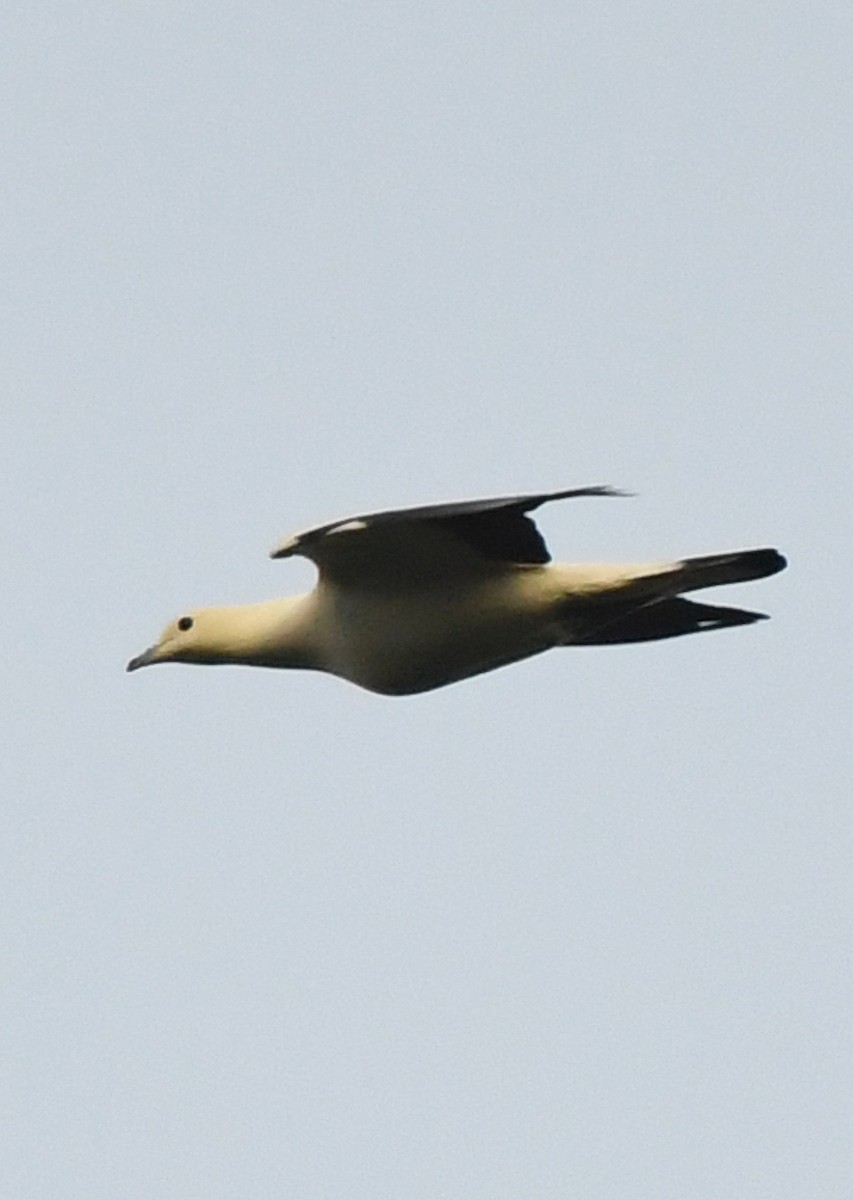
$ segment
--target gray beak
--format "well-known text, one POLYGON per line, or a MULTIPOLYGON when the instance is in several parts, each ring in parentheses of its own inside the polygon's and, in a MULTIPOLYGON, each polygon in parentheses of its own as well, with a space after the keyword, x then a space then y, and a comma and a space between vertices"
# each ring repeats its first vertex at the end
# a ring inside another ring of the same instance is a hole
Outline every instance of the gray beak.
POLYGON ((136 657, 132 658, 127 664, 126 671, 130 672, 151 664, 157 661, 156 655, 158 649, 158 645, 153 645, 136 657))

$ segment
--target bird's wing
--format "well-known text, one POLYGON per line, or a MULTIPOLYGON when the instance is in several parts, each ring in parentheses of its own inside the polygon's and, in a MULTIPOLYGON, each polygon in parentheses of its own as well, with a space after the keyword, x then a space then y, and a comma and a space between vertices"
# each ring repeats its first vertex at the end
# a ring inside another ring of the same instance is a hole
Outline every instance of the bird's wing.
POLYGON ((626 495, 609 487, 597 486, 546 493, 448 503, 349 517, 291 537, 272 552, 271 557, 305 556, 316 564, 324 577, 354 582, 388 578, 398 581, 444 578, 448 580, 481 577, 510 564, 545 564, 551 560, 544 541, 529 513, 548 501, 574 497, 626 495))

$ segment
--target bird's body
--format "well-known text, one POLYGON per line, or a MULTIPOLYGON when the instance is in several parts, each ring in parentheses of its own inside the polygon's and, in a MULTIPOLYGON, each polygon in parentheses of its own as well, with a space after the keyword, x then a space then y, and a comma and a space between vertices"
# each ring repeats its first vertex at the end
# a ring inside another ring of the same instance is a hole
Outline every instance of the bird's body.
POLYGON ((759 620, 763 614, 700 604, 681 598, 681 592, 761 577, 782 569, 786 561, 774 550, 754 550, 653 564, 552 564, 540 534, 526 513, 548 500, 575 495, 611 495, 610 489, 590 488, 565 492, 461 503, 370 515, 321 527, 285 542, 272 557, 300 554, 312 559, 320 569, 316 589, 305 595, 243 606, 203 609, 170 624, 157 644, 127 665, 129 670, 156 662, 230 663, 326 671, 380 694, 403 695, 436 688, 562 645, 646 641, 759 620))
POLYGON ((339 594, 319 588, 320 629, 333 631, 331 636, 322 637, 318 652, 323 668, 370 690, 387 694, 406 694, 435 688, 535 654, 553 644, 548 624, 544 591, 529 586, 542 568, 525 568, 496 580, 482 581, 464 589, 442 582, 423 588, 394 588, 380 595, 354 590, 339 594))

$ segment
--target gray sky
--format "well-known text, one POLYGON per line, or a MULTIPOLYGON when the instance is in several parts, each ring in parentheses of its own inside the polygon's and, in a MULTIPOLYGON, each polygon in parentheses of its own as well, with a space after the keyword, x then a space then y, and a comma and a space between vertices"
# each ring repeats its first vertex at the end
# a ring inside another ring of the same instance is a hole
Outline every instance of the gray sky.
POLYGON ((2 906, 3 1200, 436 1200, 803 1200, 849 1200, 853 1186, 850 729, 851 193, 851 7, 841 3, 677 3, 164 4, 19 4, 4 19, 2 174, 4 611, 2 906), (763 626, 648 646, 563 651, 412 700, 384 700, 323 676, 173 666, 126 677, 123 664, 186 606, 254 600, 307 587, 309 564, 269 562, 266 551, 288 532, 353 512, 450 498, 601 483, 635 489, 637 500, 563 503, 541 513, 556 558, 656 558, 776 543, 792 559, 785 576, 725 592, 726 600, 773 613, 763 626))

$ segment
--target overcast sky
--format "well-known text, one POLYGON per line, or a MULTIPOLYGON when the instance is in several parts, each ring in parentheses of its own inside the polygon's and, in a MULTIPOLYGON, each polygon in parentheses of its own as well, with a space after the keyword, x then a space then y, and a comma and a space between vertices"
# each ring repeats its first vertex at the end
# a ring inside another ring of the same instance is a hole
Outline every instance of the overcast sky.
POLYGON ((843 2, 323 3, 44 2, 8 10, 2 34, 2 319, 4 596, 0 1026, 5 1149, 0 1154, 2 1200, 848 1200, 853 1192, 851 693, 851 130, 853 11, 843 2), (456 498, 607 483, 637 492, 637 499, 566 502, 539 514, 555 558, 639 560, 776 544, 791 557, 787 574, 713 595, 773 614, 764 624, 655 645, 560 651, 417 698, 387 700, 321 675, 171 666, 127 676, 123 666, 186 607, 261 599, 310 587, 310 564, 268 561, 268 549, 290 532, 355 512, 456 498))

